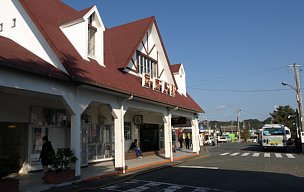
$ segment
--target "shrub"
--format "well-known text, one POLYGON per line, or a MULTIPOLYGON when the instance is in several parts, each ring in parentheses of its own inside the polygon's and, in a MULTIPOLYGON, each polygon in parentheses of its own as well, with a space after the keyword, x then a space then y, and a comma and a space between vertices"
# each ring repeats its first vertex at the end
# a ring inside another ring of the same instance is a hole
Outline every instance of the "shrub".
POLYGON ((51 163, 52 169, 56 171, 60 171, 64 169, 70 169, 72 164, 73 165, 74 165, 78 159, 74 155, 70 148, 58 148, 56 153, 51 154, 50 160, 51 158, 51 163))

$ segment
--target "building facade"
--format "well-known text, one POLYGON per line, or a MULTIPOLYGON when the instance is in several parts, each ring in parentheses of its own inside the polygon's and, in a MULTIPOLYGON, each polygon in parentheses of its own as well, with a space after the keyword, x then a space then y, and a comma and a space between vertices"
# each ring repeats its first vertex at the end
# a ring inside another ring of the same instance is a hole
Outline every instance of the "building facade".
POLYGON ((172 124, 171 119, 184 119, 185 123, 181 125, 191 130, 193 152, 199 153, 199 142, 198 114, 203 112, 200 106, 187 94, 184 68, 182 64, 172 65, 169 60, 154 16, 111 28, 105 27, 96 6, 78 11, 58 0, 48 0, 44 1, 34 0, 0 0, 0 132, 0 151, 18 151, 22 158, 24 172, 41 169, 39 158, 41 147, 41 137, 47 134, 55 148, 70 147, 78 159, 75 168, 77 177, 81 176, 81 166, 86 166, 90 163, 110 160, 114 159, 116 169, 124 171, 126 166, 125 156, 133 139, 138 139, 143 152, 163 150, 166 158, 173 160, 172 145, 172 124))

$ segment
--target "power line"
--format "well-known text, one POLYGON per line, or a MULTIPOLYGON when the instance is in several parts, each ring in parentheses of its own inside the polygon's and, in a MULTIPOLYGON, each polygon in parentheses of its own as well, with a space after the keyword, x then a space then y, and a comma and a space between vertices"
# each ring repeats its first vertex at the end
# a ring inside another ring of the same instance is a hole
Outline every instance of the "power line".
POLYGON ((247 77, 259 75, 265 73, 272 72, 276 70, 286 69, 287 67, 285 66, 283 67, 278 67, 265 70, 262 70, 250 72, 242 73, 229 76, 224 76, 216 77, 211 79, 199 80, 190 82, 187 84, 191 85, 206 84, 212 84, 224 82, 231 80, 243 78, 247 78, 247 77))
POLYGON ((228 89, 224 90, 223 88, 223 90, 219 89, 209 89, 199 88, 193 87, 189 87, 187 88, 197 90, 204 91, 221 92, 227 92, 244 93, 249 93, 266 92, 274 92, 287 91, 291 89, 268 89, 252 90, 236 90, 228 89))

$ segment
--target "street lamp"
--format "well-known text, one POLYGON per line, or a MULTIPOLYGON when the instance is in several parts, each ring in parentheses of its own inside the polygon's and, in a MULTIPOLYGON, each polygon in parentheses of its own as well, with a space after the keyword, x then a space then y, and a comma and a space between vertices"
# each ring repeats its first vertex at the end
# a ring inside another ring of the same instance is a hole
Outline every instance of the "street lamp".
POLYGON ((296 88, 290 85, 285 82, 280 83, 284 86, 288 86, 293 89, 297 92, 296 88))
POLYGON ((299 113, 301 120, 300 118, 301 122, 301 129, 303 132, 303 120, 302 122, 303 118, 302 120, 303 115, 302 100, 300 90, 300 88, 296 88, 290 85, 285 82, 280 83, 284 86, 287 86, 291 88, 296 91, 296 98, 298 105, 299 113))
POLYGON ((302 145, 302 151, 304 151, 303 145, 304 141, 303 141, 301 136, 302 136, 304 126, 303 115, 302 100, 300 90, 299 83, 297 83, 297 88, 294 87, 290 85, 285 82, 280 83, 284 86, 287 86, 291 88, 296 91, 296 98, 297 100, 299 113, 301 125, 300 126, 301 128, 300 129, 301 131, 300 138, 302 145))

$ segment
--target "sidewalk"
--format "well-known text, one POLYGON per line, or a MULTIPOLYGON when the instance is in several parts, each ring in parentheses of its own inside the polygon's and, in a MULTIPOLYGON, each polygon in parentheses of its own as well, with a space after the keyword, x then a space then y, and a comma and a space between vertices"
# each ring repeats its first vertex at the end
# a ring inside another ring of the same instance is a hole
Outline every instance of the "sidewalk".
MULTIPOLYGON (((121 172, 114 171, 114 165, 113 161, 106 161, 108 162, 103 162, 91 164, 87 167, 81 169, 81 181, 88 181, 107 177, 109 176, 121 174, 121 172)), ((52 184, 45 184, 41 178, 42 176, 42 172, 38 172, 30 173, 26 175, 20 175, 20 182, 19 187, 21 192, 34 192, 47 190, 54 187, 58 186, 62 186, 71 184, 72 182, 65 183, 56 185, 52 184)), ((138 159, 126 160, 126 164, 129 168, 125 171, 128 173, 139 171, 166 164, 171 162, 170 160, 165 158, 161 156, 149 156, 147 157, 143 157, 142 159, 138 159)), ((181 151, 177 151, 173 154, 174 158, 174 161, 178 161, 183 159, 190 158, 196 156, 196 153, 194 153, 190 150, 182 149, 181 151)), ((203 152, 205 151, 200 151, 203 152)))

